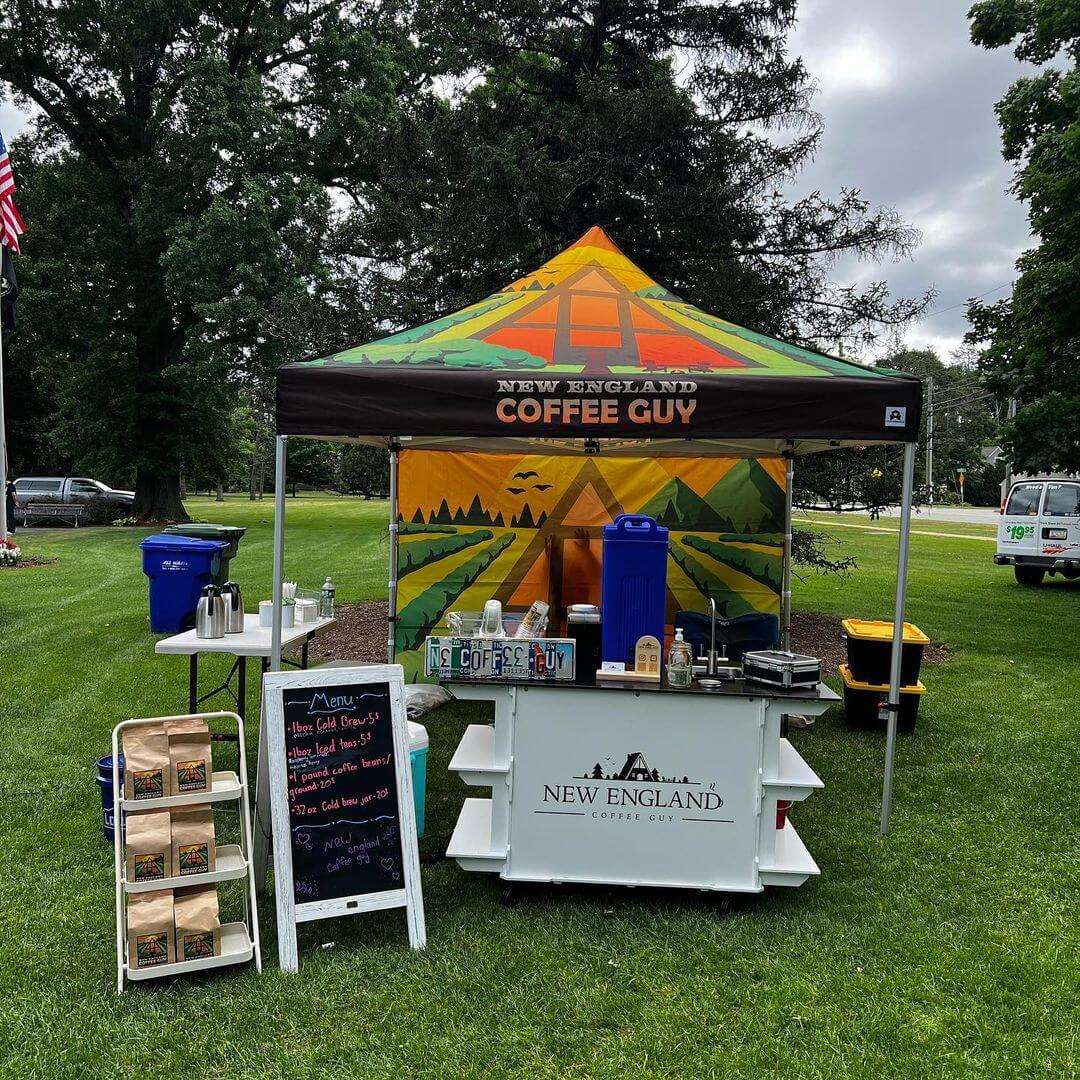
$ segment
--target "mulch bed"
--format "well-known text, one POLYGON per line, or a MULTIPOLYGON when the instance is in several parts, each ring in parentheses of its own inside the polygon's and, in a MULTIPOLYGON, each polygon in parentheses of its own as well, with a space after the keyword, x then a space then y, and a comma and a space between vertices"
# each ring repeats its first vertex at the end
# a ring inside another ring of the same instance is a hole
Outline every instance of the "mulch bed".
POLYGON ((60 561, 58 557, 49 557, 37 555, 23 555, 17 564, 4 564, 0 565, 0 569, 9 569, 14 570, 46 566, 55 564, 60 561))
POLYGON ((387 603, 383 601, 371 601, 338 606, 336 610, 336 622, 312 641, 309 652, 312 661, 329 659, 352 660, 363 663, 385 663, 387 659, 387 603))
MULTIPOLYGON (((336 623, 313 641, 310 651, 313 658, 353 660, 364 663, 381 663, 386 661, 386 628, 387 606, 384 601, 372 601, 338 606, 336 623)), ((823 675, 836 675, 838 665, 846 661, 846 643, 839 616, 796 611, 792 620, 792 646, 794 651, 821 658, 823 675)), ((948 659, 947 647, 939 643, 933 643, 924 649, 923 664, 930 665, 941 663, 948 659)))

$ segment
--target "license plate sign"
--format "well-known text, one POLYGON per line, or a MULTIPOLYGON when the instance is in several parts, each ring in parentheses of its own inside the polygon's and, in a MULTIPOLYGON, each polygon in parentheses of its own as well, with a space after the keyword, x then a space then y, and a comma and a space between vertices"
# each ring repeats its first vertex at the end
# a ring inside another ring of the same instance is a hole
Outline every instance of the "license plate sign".
POLYGON ((478 679, 549 682, 554 681, 573 681, 575 672, 575 642, 571 639, 493 639, 450 637, 429 637, 426 641, 425 673, 441 680, 478 679))

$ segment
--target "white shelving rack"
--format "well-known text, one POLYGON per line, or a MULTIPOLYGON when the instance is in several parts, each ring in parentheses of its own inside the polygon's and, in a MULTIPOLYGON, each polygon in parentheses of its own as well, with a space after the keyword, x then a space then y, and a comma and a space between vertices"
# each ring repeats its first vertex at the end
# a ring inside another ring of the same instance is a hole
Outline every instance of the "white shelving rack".
POLYGON ((191 973, 243 963, 254 959, 257 972, 261 972, 261 955, 252 853, 251 821, 243 719, 235 712, 213 712, 207 713, 133 719, 121 722, 113 729, 112 748, 114 787, 114 849, 117 979, 117 993, 123 992, 126 981, 139 981, 191 973), (122 771, 116 769, 123 731, 144 724, 197 718, 206 721, 230 721, 235 725, 238 741, 238 772, 214 771, 211 792, 166 797, 150 800, 128 800, 124 798, 124 780, 122 771), (220 935, 220 952, 217 956, 156 966, 140 970, 128 967, 126 895, 204 885, 246 877, 242 921, 221 924, 220 935), (240 844, 217 845, 214 869, 204 874, 172 877, 152 882, 127 882, 123 847, 124 815, 129 811, 148 811, 207 804, 225 804, 239 801, 240 805, 240 844))

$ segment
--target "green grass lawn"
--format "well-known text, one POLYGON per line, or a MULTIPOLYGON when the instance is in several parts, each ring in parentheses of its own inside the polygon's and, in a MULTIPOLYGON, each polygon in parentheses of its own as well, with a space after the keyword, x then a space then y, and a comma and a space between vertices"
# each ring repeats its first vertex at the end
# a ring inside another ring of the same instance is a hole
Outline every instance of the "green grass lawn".
MULTIPOLYGON (((1076 1072, 1078 850, 1076 828, 1080 582, 1024 590, 991 562, 992 546, 964 539, 914 538, 909 617, 951 650, 951 662, 923 672, 928 688, 915 735, 900 743, 892 835, 878 836, 883 739, 846 730, 839 708, 793 739, 827 786, 792 815, 823 874, 797 890, 776 889, 726 905, 710 895, 593 889, 541 891, 512 908, 501 905, 499 882, 440 858, 467 788, 445 769, 464 725, 481 719, 482 706, 453 705, 427 718, 432 743, 423 877, 430 947, 412 955, 400 910, 302 926, 300 975, 277 971, 272 899, 262 901, 265 974, 247 968, 114 992, 112 853, 103 841, 93 767, 118 719, 184 710, 187 661, 154 655, 135 529, 43 530, 20 538, 27 550, 60 558, 52 567, 0 572, 0 799, 0 1076, 395 1077, 597 1076, 842 1077, 1063 1077, 1076 1072)), ((287 576, 316 586, 332 572, 342 601, 385 595, 386 504, 305 497, 289 503, 287 576)), ((888 619, 894 590, 895 539, 875 532, 833 529, 860 568, 849 580, 812 577, 796 584, 796 607, 888 619)), ((190 501, 192 516, 248 527, 234 570, 250 609, 269 592, 272 503, 190 501)), ((206 679, 225 667, 204 661, 206 679)))

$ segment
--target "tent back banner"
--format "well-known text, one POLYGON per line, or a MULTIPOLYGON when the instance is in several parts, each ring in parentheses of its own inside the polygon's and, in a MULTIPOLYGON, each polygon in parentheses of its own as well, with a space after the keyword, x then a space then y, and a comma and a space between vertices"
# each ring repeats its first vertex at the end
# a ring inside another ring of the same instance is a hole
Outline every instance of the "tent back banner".
POLYGON ((499 599, 505 608, 525 610, 535 599, 548 600, 561 615, 569 603, 600 602, 601 529, 621 513, 648 513, 670 529, 667 614, 669 625, 678 609, 704 611, 712 594, 722 617, 757 611, 779 613, 785 473, 783 461, 774 459, 614 458, 403 451, 399 467, 399 579, 396 657, 412 680, 422 671, 424 637, 444 631, 447 610, 480 610, 488 599, 499 599))
POLYGON ((597 227, 541 267, 476 304, 426 324, 317 360, 283 367, 278 376, 278 433, 321 437, 438 436, 557 438, 825 439, 856 441, 905 441, 918 437, 922 389, 918 379, 877 370, 780 342, 707 313, 677 297, 636 267, 597 227))

